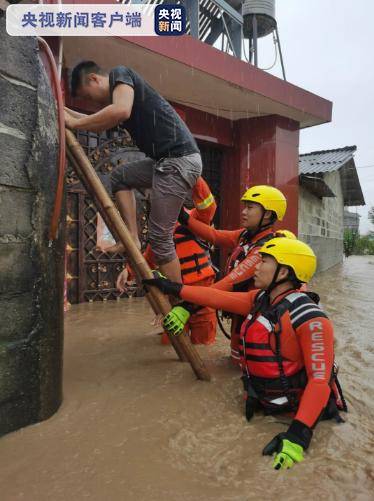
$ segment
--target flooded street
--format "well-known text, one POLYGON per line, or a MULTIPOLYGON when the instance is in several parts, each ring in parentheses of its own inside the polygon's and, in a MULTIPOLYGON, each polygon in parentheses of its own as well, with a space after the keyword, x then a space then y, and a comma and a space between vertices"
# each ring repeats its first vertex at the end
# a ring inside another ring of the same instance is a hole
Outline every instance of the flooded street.
POLYGON ((374 257, 349 257, 343 264, 317 276, 311 288, 320 294, 323 305, 335 325, 336 357, 340 367, 340 378, 350 410, 345 424, 323 422, 318 425, 305 461, 289 471, 275 472, 271 467, 272 460, 261 455, 262 448, 276 434, 286 429, 285 420, 257 415, 249 425, 243 415, 240 373, 230 365, 228 341, 218 331, 216 346, 197 347, 213 376, 212 383, 196 381, 189 365, 178 362, 172 348, 163 346, 151 326, 152 314, 145 300, 135 299, 104 303, 83 304, 72 307, 66 316, 64 375, 64 402, 58 413, 46 422, 23 429, 0 439, 0 465, 1 501, 25 500, 30 501, 100 500, 153 501, 244 501, 258 498, 342 500, 373 500, 374 484, 374 350, 373 335, 374 313, 374 257))

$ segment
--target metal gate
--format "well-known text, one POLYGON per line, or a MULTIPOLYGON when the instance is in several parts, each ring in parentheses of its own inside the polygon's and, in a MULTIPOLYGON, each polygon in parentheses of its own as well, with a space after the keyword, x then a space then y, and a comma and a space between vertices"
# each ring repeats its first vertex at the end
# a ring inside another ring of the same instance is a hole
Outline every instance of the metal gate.
MULTIPOLYGON (((115 285, 117 277, 126 264, 126 259, 124 255, 101 252, 96 249, 97 239, 97 210, 94 203, 76 177, 74 172, 68 165, 67 176, 67 275, 67 291, 68 301, 73 304, 79 302, 114 299, 128 296, 127 293, 120 294, 115 285)), ((121 135, 113 132, 109 138, 105 134, 99 135, 89 132, 79 132, 77 137, 105 186, 110 193, 110 172, 121 164, 144 158, 144 154, 140 152, 132 143, 130 137, 121 131, 121 135)), ((219 205, 221 193, 221 173, 222 151, 217 148, 199 144, 203 161, 203 174, 216 198, 218 207, 214 222, 217 228, 219 225, 219 205)), ((147 216, 149 209, 147 200, 142 193, 136 192, 138 217, 138 225, 141 236, 142 248, 146 246, 147 232, 147 216)), ((213 261, 218 267, 219 263, 219 253, 216 249, 213 253, 213 261)), ((137 294, 136 289, 130 290, 130 294, 137 294)))
MULTIPOLYGON (((67 178, 68 189, 67 194, 67 294, 69 303, 77 303, 87 301, 105 300, 128 296, 127 292, 122 294, 116 289, 116 278, 126 264, 126 257, 121 254, 111 254, 99 251, 96 247, 97 243, 98 212, 93 201, 75 175, 74 171, 68 165, 67 178)), ((77 137, 103 183, 110 193, 110 175, 113 169, 124 163, 144 158, 143 154, 133 145, 129 136, 112 132, 111 137, 87 132, 79 132, 77 137)), ((144 196, 137 192, 138 224, 141 236, 142 248, 146 246, 147 224, 147 202, 144 196)), ((137 293, 135 288, 130 293, 137 293)))

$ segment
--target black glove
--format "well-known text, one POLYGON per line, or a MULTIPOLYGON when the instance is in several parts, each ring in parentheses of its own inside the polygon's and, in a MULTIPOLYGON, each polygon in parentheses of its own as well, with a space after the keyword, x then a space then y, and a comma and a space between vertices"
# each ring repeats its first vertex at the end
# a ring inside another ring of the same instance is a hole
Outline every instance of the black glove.
POLYGON ((296 463, 298 463, 304 460, 304 448, 296 442, 293 442, 287 438, 287 433, 281 433, 276 436, 263 450, 263 455, 271 455, 274 453, 276 453, 274 461, 272 466, 276 470, 284 469, 288 469, 292 467, 296 463))
POLYGON ((167 295, 173 295, 171 296, 179 297, 183 284, 174 282, 162 276, 157 277, 152 279, 143 279, 142 282, 144 285, 148 285, 156 287, 162 292, 167 295))
POLYGON ((180 212, 178 217, 178 221, 181 225, 186 226, 188 226, 188 223, 190 216, 189 212, 186 210, 184 206, 182 206, 182 208, 180 212))
POLYGON ((276 436, 267 444, 263 450, 263 455, 271 455, 275 452, 279 452, 280 447, 281 443, 284 439, 288 440, 293 443, 300 445, 304 450, 308 449, 313 433, 312 429, 307 426, 301 422, 297 420, 293 420, 287 432, 281 433, 276 436))

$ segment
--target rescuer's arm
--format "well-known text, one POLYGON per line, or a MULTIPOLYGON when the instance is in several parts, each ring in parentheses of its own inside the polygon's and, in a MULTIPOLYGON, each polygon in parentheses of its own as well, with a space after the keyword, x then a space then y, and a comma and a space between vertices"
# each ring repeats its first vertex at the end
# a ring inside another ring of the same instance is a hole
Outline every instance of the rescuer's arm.
POLYGON ((333 348, 333 330, 331 322, 324 316, 318 316, 318 311, 315 317, 304 322, 295 329, 302 351, 308 382, 302 396, 297 412, 286 433, 282 433, 276 436, 263 450, 264 455, 276 454, 273 464, 274 469, 284 469, 291 468, 293 464, 304 460, 303 451, 308 448, 313 434, 313 429, 327 404, 331 391, 329 384, 332 372, 334 355, 333 348))
POLYGON ((234 248, 237 246, 240 236, 244 229, 234 230, 218 230, 190 216, 186 211, 182 211, 179 219, 180 223, 188 227, 188 229, 198 237, 219 247, 228 248, 234 248))
POLYGON ((222 309, 226 311, 244 316, 248 314, 253 305, 254 299, 258 291, 242 292, 229 292, 216 289, 198 286, 183 286, 180 293, 180 297, 184 300, 189 302, 203 306, 207 306, 216 309, 222 309))
POLYGON ((222 279, 212 285, 211 287, 216 289, 230 291, 240 290, 242 291, 248 288, 254 277, 255 270, 257 266, 261 261, 261 257, 258 252, 258 248, 255 248, 248 254, 244 260, 227 275, 222 279))
POLYGON ((244 293, 233 293, 214 289, 202 286, 189 286, 174 282, 156 273, 155 278, 151 279, 144 279, 143 284, 156 287, 165 294, 178 297, 190 303, 206 306, 217 309, 223 309, 230 312, 242 315, 247 315, 253 305, 257 291, 252 291, 244 293))
POLYGON ((209 186, 204 179, 200 176, 197 180, 192 190, 192 197, 195 207, 190 213, 191 217, 193 217, 206 224, 210 225, 214 217, 217 207, 214 197, 210 190, 209 186))
MULTIPOLYGON (((208 295, 212 289, 230 292, 234 291, 239 292, 247 292, 250 285, 253 286, 253 277, 255 269, 261 258, 256 247, 235 270, 221 280, 210 286, 208 295)), ((181 305, 172 309, 170 313, 165 317, 163 325, 168 332, 177 335, 181 334, 183 332, 185 325, 193 312, 189 311, 188 302, 185 302, 183 306, 181 305)), ((214 308, 218 308, 215 304, 214 308)))
POLYGON ((316 317, 300 325, 296 330, 302 351, 308 379, 308 382, 303 394, 295 419, 302 423, 310 428, 314 427, 326 405, 330 395, 331 391, 329 384, 331 378, 334 360, 333 337, 333 329, 331 321, 325 317, 316 317))

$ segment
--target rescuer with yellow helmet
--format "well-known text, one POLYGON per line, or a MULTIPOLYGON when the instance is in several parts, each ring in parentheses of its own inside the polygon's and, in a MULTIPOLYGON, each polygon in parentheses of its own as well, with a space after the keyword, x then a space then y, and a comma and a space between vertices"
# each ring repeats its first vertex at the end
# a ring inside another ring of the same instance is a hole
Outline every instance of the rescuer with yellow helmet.
POLYGON ((315 273, 317 260, 313 250, 300 240, 281 237, 271 239, 264 243, 259 252, 261 260, 257 265, 254 275, 254 284, 257 289, 244 293, 228 292, 211 288, 208 295, 205 288, 183 286, 159 277, 144 282, 158 287, 162 291, 192 303, 232 312, 246 317, 240 330, 240 364, 245 392, 245 413, 249 422, 257 409, 263 409, 266 414, 292 413, 293 419, 287 431, 280 433, 267 444, 263 451, 264 455, 276 454, 273 465, 275 469, 288 468, 304 459, 304 451, 308 448, 318 420, 335 418, 338 422, 342 421, 338 411, 347 409, 336 375, 334 362, 333 327, 331 322, 318 304, 318 295, 299 291, 301 285, 307 283, 315 273))
MULTIPOLYGON (((261 259, 258 251, 264 243, 275 236, 273 226, 275 222, 282 221, 286 212, 287 204, 286 198, 280 190, 274 187, 265 185, 258 185, 247 189, 241 199, 243 204, 241 226, 239 230, 219 230, 203 223, 190 215, 184 209, 181 213, 179 221, 198 237, 220 248, 228 249, 231 253, 226 268, 224 278, 214 283, 210 288, 214 288, 229 291, 247 291, 254 287, 253 281, 255 268, 261 259)), ((174 335, 182 332, 191 312, 191 308, 186 304, 175 306, 164 321, 164 328, 174 335)), ((241 324, 244 319, 237 315, 231 315, 231 357, 234 364, 239 365, 239 337, 241 324)))
POLYGON ((289 238, 294 240, 298 238, 296 236, 292 231, 285 229, 278 229, 277 231, 276 229, 275 236, 278 237, 282 237, 289 238))

